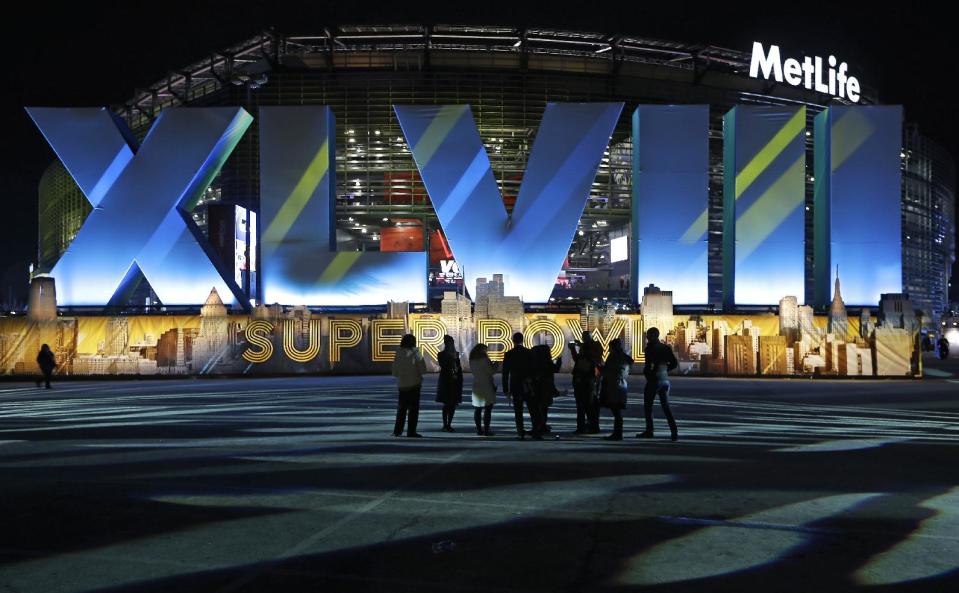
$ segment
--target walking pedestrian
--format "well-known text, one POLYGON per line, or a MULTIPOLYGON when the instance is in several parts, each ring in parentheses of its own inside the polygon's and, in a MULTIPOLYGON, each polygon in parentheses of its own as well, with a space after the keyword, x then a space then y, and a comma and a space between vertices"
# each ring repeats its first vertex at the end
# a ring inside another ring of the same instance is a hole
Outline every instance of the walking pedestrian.
POLYGON ((669 405, 668 395, 671 387, 668 377, 668 372, 676 368, 678 363, 674 354, 669 346, 659 340, 659 330, 654 327, 646 331, 647 343, 645 353, 646 357, 643 373, 646 379, 644 394, 645 431, 636 435, 639 438, 652 438, 654 434, 652 411, 655 400, 658 395, 671 432, 672 441, 678 440, 678 429, 669 405))
POLYGON ((55 356, 48 344, 43 344, 37 356, 36 360, 43 376, 37 379, 36 384, 39 389, 41 382, 45 382, 46 389, 51 389, 51 377, 55 368, 57 367, 55 356))
POLYGON ((396 377, 399 394, 398 407, 393 437, 401 437, 408 413, 407 437, 418 438, 422 437, 416 430, 418 418, 423 375, 426 371, 426 366, 422 355, 416 347, 416 338, 411 334, 406 334, 401 339, 400 346, 396 352, 392 367, 392 374, 396 377))
POLYGON ((473 347, 469 355, 469 365, 473 376, 472 403, 474 407, 474 420, 476 427, 477 435, 484 436, 493 436, 494 434, 491 430, 491 420, 492 410, 495 403, 497 387, 493 376, 496 371, 496 366, 489 358, 487 345, 480 343, 473 347))
POLYGON ((623 351, 621 340, 617 338, 612 340, 609 345, 609 354, 602 369, 602 381, 601 404, 610 409, 614 417, 614 425, 613 432, 604 438, 608 440, 622 440, 623 424, 622 412, 625 408, 627 403, 628 383, 628 378, 631 366, 634 362, 632 358, 623 351))
POLYGON ((937 342, 939 359, 943 360, 947 359, 949 355, 949 341, 942 335, 937 342))
POLYGON ((459 354, 456 350, 454 339, 448 335, 444 335, 444 348, 439 354, 437 359, 440 369, 437 385, 436 401, 443 404, 443 432, 455 432, 452 426, 452 422, 456 407, 462 402, 463 374, 459 354))

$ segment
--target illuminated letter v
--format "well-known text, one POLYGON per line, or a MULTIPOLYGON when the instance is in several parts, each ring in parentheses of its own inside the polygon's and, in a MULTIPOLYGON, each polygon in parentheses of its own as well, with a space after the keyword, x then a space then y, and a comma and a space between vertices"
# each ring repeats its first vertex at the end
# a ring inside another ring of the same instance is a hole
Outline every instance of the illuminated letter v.
MULTIPOLYGON (((567 253, 601 159, 622 109, 623 103, 548 103, 532 149, 516 203, 510 216, 506 211, 469 105, 425 106, 393 106, 436 212, 457 261, 461 266, 468 286, 473 288, 476 278, 503 273, 506 293, 521 297, 528 302, 544 302, 548 300, 567 253)), ((518 136, 503 132, 507 142, 523 145, 529 142, 520 129, 518 136)))

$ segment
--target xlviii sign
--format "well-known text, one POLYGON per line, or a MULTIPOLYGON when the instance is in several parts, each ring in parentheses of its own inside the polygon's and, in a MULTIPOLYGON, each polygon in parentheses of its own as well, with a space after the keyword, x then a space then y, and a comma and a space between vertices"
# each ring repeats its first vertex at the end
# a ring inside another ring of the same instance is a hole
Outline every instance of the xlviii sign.
MULTIPOLYGON (((170 108, 161 113, 140 146, 122 120, 103 108, 30 108, 26 109, 94 208, 54 270, 60 306, 100 306, 126 302, 133 279, 142 273, 165 306, 202 304, 212 288, 244 309, 251 305, 189 214, 254 120, 242 107, 170 108)), ((469 105, 394 106, 395 115, 468 288, 479 278, 503 274, 506 293, 530 302, 547 302, 554 286, 624 103, 548 103, 536 134, 514 208, 508 214, 469 105)), ((313 306, 380 305, 388 301, 426 302, 426 252, 345 252, 336 250, 335 116, 327 106, 261 107, 258 118, 260 170, 259 230, 261 302, 313 306)), ((694 246, 695 267, 668 266, 643 279, 669 288, 694 273, 705 275, 707 183, 708 151, 708 123, 687 106, 676 107, 668 130, 656 133, 654 109, 644 120, 638 107, 633 121, 633 222, 630 257, 634 280, 641 261, 675 262, 673 246, 694 246), (677 125, 701 120, 693 135, 679 135, 677 125), (647 206, 657 203, 670 206, 658 211, 647 206), (694 162, 698 172, 680 168, 694 162)), ((726 190, 729 215, 738 219, 724 234, 730 256, 749 224, 762 229, 762 249, 742 250, 734 266, 746 268, 761 254, 777 256, 777 239, 786 239, 773 213, 801 208, 804 197, 804 153, 786 163, 787 145, 804 142, 805 119, 792 108, 767 108, 786 110, 781 127, 726 137, 727 149, 736 141, 743 145, 738 152, 727 150, 726 171, 738 171, 735 185, 726 190)), ((881 127, 865 113, 875 107, 857 107, 854 116, 838 117, 816 140, 817 152, 841 134, 856 140, 822 152, 834 176, 842 163, 854 163, 859 180, 876 159, 853 159, 881 127)), ((849 193, 850 183, 817 184, 817 192, 849 193)), ((769 54, 755 67, 776 70, 775 55, 769 54)), ((890 200, 898 200, 898 185, 891 189, 890 200)), ((885 152, 898 159, 898 145, 885 152)), ((898 174, 896 161, 885 166, 898 174)))

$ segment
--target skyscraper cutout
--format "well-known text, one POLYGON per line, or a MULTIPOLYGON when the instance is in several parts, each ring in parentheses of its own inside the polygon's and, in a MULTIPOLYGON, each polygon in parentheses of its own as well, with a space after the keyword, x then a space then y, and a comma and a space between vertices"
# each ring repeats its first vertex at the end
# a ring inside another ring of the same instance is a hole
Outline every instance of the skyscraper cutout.
POLYGON ((837 268, 833 300, 830 307, 829 326, 829 332, 833 334, 839 339, 843 341, 847 340, 848 330, 848 320, 845 306, 841 296, 840 287, 839 270, 837 264, 837 268))

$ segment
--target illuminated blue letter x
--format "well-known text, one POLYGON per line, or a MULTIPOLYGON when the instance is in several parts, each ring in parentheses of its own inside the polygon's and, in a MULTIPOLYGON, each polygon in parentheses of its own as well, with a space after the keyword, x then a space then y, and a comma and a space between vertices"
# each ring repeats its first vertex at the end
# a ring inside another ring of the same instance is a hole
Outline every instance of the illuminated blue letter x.
POLYGON ((108 304, 138 267, 164 305, 203 303, 212 287, 226 300, 242 303, 243 294, 228 274, 221 273, 222 264, 211 253, 189 213, 251 123, 252 117, 240 107, 220 108, 175 108, 162 111, 139 148, 123 122, 104 108, 30 108, 26 109, 94 208, 74 240, 51 272, 57 281, 58 303, 67 306, 102 306, 108 304))

